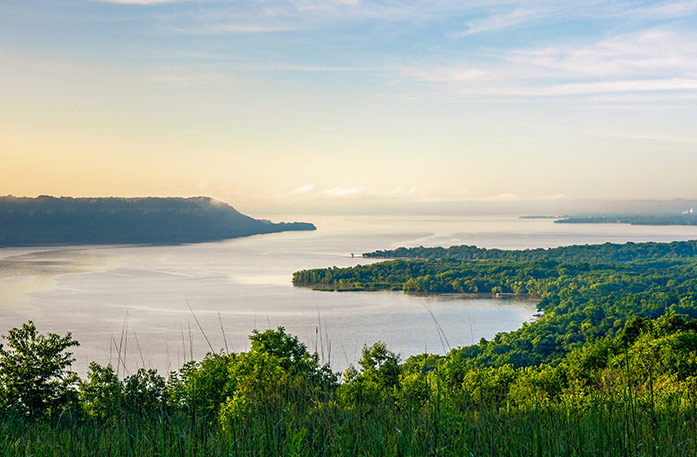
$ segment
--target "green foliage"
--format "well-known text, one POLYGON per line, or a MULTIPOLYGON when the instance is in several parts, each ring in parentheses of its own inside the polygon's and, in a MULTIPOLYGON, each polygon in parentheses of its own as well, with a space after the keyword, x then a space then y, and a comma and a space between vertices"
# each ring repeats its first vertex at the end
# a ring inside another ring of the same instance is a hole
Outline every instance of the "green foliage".
POLYGON ((334 376, 293 336, 280 329, 253 333, 251 351, 240 354, 210 354, 201 362, 189 362, 166 382, 153 371, 141 370, 120 382, 111 367, 92 363, 86 380, 81 383, 78 401, 82 413, 59 420, 29 420, 22 415, 0 414, 0 455, 7 456, 195 455, 322 456, 366 455, 501 456, 540 455, 588 456, 684 456, 697 454, 697 434, 693 433, 697 414, 697 321, 670 313, 656 319, 632 318, 612 337, 599 338, 565 355, 559 363, 515 368, 511 365, 478 366, 466 357, 466 348, 452 350, 447 356, 423 355, 409 357, 404 363, 381 342, 365 347, 357 368, 349 367, 339 387, 334 376), (211 420, 211 411, 217 411, 221 421, 211 420))
POLYGON ((128 414, 147 415, 162 411, 165 405, 165 379, 152 369, 147 370, 142 368, 122 381, 118 379, 111 365, 102 366, 92 361, 89 367, 86 381, 80 381, 79 398, 82 409, 87 417, 103 420, 108 419, 118 419, 120 415, 128 414))
POLYGON ((529 262, 541 260, 552 260, 558 262, 570 262, 603 263, 626 262, 637 260, 648 260, 693 258, 697 257, 697 240, 665 243, 658 243, 654 242, 638 243, 629 242, 624 244, 606 243, 598 245, 575 245, 546 249, 542 248, 518 250, 488 249, 465 245, 447 247, 421 247, 408 248, 402 247, 392 250, 380 250, 363 254, 363 257, 395 259, 400 258, 454 260, 506 260, 518 262, 529 262))
POLYGON ((251 348, 249 352, 238 355, 228 367, 228 396, 220 407, 220 420, 224 427, 232 421, 245 421, 255 411, 262 409, 270 409, 277 412, 319 399, 333 392, 336 384, 336 377, 327 365, 320 366, 318 354, 310 354, 304 344, 299 341, 297 337, 287 334, 282 326, 276 330, 256 331, 250 336, 251 348))
POLYGON ((190 361, 177 372, 171 373, 167 382, 166 392, 168 405, 173 409, 182 411, 191 417, 204 418, 212 423, 218 416, 220 407, 226 399, 234 394, 234 384, 229 375, 230 368, 236 361, 237 354, 221 354, 209 353, 201 362, 190 361))
MULTIPOLYGON (((384 289, 423 293, 508 294, 533 296, 540 299, 539 308, 544 310, 544 316, 514 332, 498 334, 494 339, 463 349, 461 355, 476 365, 497 367, 507 364, 517 367, 535 366, 541 363, 558 364, 566 354, 597 338, 615 335, 632 316, 642 319, 654 319, 669 312, 697 318, 697 281, 694 276, 697 265, 697 241, 669 243, 610 244, 510 251, 462 246, 447 248, 401 248, 391 251, 379 251, 367 255, 373 257, 389 256, 415 258, 411 260, 396 260, 348 268, 331 268, 299 271, 294 274, 294 283, 327 289, 375 290, 384 289)), ((628 333, 640 331, 630 327, 628 333)))
POLYGON ((75 387, 78 380, 77 375, 69 370, 73 360, 72 353, 67 351, 70 347, 77 346, 78 342, 73 340, 69 332, 64 338, 51 332, 47 335, 39 334, 33 322, 29 321, 20 328, 11 329, 3 339, 6 343, 0 345, 0 405, 7 410, 12 410, 32 418, 44 415, 54 416, 73 403, 76 392, 75 387))
MULTIPOLYGON (((344 405, 351 407, 357 405, 363 406, 378 405, 385 401, 395 402, 401 390, 399 356, 388 350, 386 344, 382 342, 377 342, 371 346, 364 346, 361 360, 359 361, 360 371, 351 366, 344 373, 344 384, 340 387, 339 396, 344 405)), ((413 382, 409 382, 410 389, 415 391, 410 394, 418 396, 419 386, 413 382)))
POLYGON ((147 369, 141 368, 135 373, 125 378, 123 382, 123 401, 126 408, 131 411, 135 411, 142 414, 160 411, 164 407, 165 389, 165 379, 161 376, 153 369, 147 369))
POLYGON ((124 393, 123 385, 117 376, 111 365, 102 366, 95 362, 90 362, 86 380, 80 382, 79 393, 79 400, 85 414, 89 417, 105 419, 123 407, 124 393))

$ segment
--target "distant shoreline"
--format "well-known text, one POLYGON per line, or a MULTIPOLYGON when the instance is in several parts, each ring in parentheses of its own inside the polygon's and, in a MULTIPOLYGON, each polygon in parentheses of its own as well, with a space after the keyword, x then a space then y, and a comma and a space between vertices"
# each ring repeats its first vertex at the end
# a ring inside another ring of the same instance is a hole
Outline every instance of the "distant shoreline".
POLYGON ((561 216, 551 215, 527 215, 519 216, 519 219, 526 220, 553 220, 554 223, 569 224, 617 224, 640 225, 663 226, 697 226, 697 214, 695 214, 693 208, 680 214, 591 214, 571 216, 565 215, 561 216))
POLYGON ((639 215, 610 215, 588 216, 575 216, 567 217, 555 220, 554 223, 567 224, 621 224, 636 225, 659 226, 697 226, 697 216, 690 212, 689 214, 671 215, 657 215, 653 214, 639 215))

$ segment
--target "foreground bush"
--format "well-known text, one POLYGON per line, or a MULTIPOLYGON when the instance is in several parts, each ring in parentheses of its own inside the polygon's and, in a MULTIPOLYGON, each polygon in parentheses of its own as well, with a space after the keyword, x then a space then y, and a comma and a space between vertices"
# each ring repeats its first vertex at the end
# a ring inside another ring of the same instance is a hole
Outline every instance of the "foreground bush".
POLYGON ((50 399, 72 399, 58 416, 53 406, 42 412, 26 408, 28 400, 12 405, 12 398, 36 398, 20 390, 42 387, 46 370, 31 371, 37 378, 21 384, 12 380, 29 376, 23 369, 9 370, 2 377, 3 410, 0 414, 0 455, 7 456, 154 456, 338 456, 349 455, 386 456, 422 455, 435 456, 693 456, 697 455, 697 321, 670 314, 655 320, 633 318, 615 337, 598 339, 571 353, 558 364, 518 368, 509 365, 485 367, 475 366, 455 349, 445 357, 423 354, 403 362, 381 342, 364 348, 358 367, 348 367, 341 380, 296 338, 280 328, 252 334, 250 351, 238 354, 210 354, 200 362, 189 362, 166 380, 152 370, 142 369, 121 381, 110 366, 91 364, 87 378, 77 385, 65 362, 70 360, 66 349, 75 343, 68 337, 41 337, 29 323, 22 332, 10 331, 8 349, 3 349, 0 367, 17 367, 18 354, 52 354, 59 361, 48 366, 61 368, 47 381, 52 388, 50 399))

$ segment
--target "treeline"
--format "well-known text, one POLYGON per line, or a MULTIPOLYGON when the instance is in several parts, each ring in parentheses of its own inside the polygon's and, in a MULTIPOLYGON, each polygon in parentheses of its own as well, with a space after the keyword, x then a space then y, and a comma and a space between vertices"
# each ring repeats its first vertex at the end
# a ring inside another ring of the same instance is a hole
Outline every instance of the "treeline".
POLYGON ((315 230, 314 224, 306 223, 275 223, 246 216, 225 203, 206 197, 184 198, 79 198, 42 196, 35 198, 8 197, 0 197, 0 246, 13 246, 59 244, 164 244, 212 241, 258 234, 295 230, 315 230))
POLYGON ((608 215, 574 216, 556 220, 555 223, 621 223, 635 225, 697 225, 697 215, 692 213, 686 214, 664 214, 608 215))
POLYGON ((403 362, 381 342, 364 347, 358 365, 349 367, 341 376, 332 372, 295 337, 280 329, 253 333, 248 353, 211 353, 199 362, 189 362, 165 379, 153 370, 141 370, 120 380, 111 366, 92 364, 85 380, 70 373, 70 348, 77 343, 69 336, 41 335, 31 323, 10 331, 0 352, 0 452, 3 456, 168 455, 342 456, 347 455, 521 456, 526 455, 680 456, 697 454, 697 438, 694 427, 697 416, 697 321, 670 313, 655 320, 633 318, 613 337, 599 338, 566 355, 558 364, 519 368, 507 364, 493 367, 475 366, 457 348, 446 356, 424 355, 411 357, 403 362))
POLYGON ((633 315, 653 319, 670 312, 696 318, 697 311, 697 256, 690 254, 696 246, 694 241, 662 245, 658 243, 618 245, 583 246, 548 250, 514 251, 483 250, 488 253, 495 251, 501 254, 502 260, 456 260, 451 257, 422 260, 395 260, 348 268, 333 268, 298 271, 293 276, 293 284, 329 290, 401 290, 412 293, 469 293, 531 295, 540 299, 538 307, 544 311, 544 316, 514 332, 499 334, 493 339, 462 349, 462 356, 478 366, 498 366, 509 364, 515 367, 533 366, 541 363, 558 364, 570 352, 599 337, 614 336, 633 315), (549 258, 517 261, 512 258, 538 253, 549 253, 549 258), (576 262, 571 255, 575 252, 580 254, 576 262), (593 252, 597 252, 596 260, 590 261, 593 252))
POLYGON ((592 263, 629 262, 637 260, 682 259, 690 259, 697 258, 697 240, 679 242, 661 243, 652 242, 638 243, 629 242, 624 244, 608 243, 596 245, 577 245, 546 249, 542 248, 519 250, 488 249, 465 245, 448 247, 418 247, 408 248, 402 247, 391 250, 379 250, 363 254, 364 257, 394 259, 399 258, 422 259, 483 260, 509 260, 519 262, 525 262, 539 260, 549 260, 561 262, 587 262, 592 263))

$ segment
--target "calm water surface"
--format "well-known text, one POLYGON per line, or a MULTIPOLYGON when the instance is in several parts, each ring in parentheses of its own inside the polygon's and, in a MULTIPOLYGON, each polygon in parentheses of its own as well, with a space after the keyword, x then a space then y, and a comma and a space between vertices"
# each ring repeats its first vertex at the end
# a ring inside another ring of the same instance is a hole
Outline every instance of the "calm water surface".
POLYGON ((310 220, 319 227, 316 232, 291 232, 192 245, 145 247, 119 246, 95 246, 0 249, 0 332, 4 332, 32 318, 41 331, 71 332, 82 345, 75 350, 77 372, 84 373, 90 360, 116 365, 116 346, 123 345, 128 373, 142 366, 172 371, 192 357, 199 359, 210 349, 188 306, 193 309, 214 350, 224 349, 223 327, 230 352, 247 350, 250 330, 282 326, 305 342, 310 350, 317 349, 336 371, 358 359, 362 345, 381 340, 404 357, 426 351, 444 353, 448 348, 467 344, 518 328, 535 313, 535 301, 502 299, 467 299, 444 296, 412 296, 397 292, 319 292, 291 286, 291 274, 298 269, 368 263, 368 259, 352 258, 351 254, 404 246, 445 246, 461 244, 514 249, 608 242, 672 241, 697 238, 697 227, 659 227, 600 224, 554 224, 549 220, 523 220, 512 217, 402 217, 292 216, 278 220, 310 220), (441 339, 427 308, 432 311, 448 339, 441 339), (127 337, 120 343, 125 322, 127 337))

